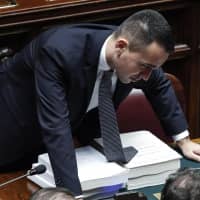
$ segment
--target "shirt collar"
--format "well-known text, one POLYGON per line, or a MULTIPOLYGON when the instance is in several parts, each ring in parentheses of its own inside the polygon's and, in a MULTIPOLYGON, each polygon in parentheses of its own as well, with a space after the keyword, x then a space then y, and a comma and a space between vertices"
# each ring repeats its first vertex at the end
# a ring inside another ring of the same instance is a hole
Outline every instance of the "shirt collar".
POLYGON ((99 60, 99 71, 106 71, 111 69, 107 62, 106 57, 106 46, 108 42, 108 41, 111 36, 109 36, 105 41, 101 49, 99 60))

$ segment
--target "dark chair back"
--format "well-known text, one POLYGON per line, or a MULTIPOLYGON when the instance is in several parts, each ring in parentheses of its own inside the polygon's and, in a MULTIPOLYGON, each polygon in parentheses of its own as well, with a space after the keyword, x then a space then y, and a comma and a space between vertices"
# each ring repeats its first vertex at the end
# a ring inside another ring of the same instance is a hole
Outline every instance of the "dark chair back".
MULTIPOLYGON (((117 115, 119 128, 121 133, 125 132, 143 130, 148 130, 154 134, 162 140, 166 142, 172 142, 171 138, 167 137, 154 111, 153 110, 151 105, 141 90, 134 90, 133 88, 133 90, 129 95, 120 105, 117 111, 117 115)), ((184 93, 184 89, 182 84, 178 78, 171 74, 166 74, 167 78, 171 81, 177 97, 184 112, 185 112, 186 106, 185 98, 184 93)))

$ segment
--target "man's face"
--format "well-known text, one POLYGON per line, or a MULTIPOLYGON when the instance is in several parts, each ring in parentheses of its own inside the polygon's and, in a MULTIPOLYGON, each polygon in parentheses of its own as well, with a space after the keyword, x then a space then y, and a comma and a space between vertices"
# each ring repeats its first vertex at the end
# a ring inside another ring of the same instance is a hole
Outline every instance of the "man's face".
POLYGON ((126 84, 131 82, 135 82, 142 79, 146 81, 148 80, 152 72, 152 70, 157 68, 161 66, 167 59, 169 55, 158 43, 154 42, 147 46, 143 51, 137 52, 130 52, 126 45, 124 46, 122 41, 122 44, 116 44, 116 50, 113 57, 112 62, 113 67, 116 71, 117 75, 121 82, 126 84))

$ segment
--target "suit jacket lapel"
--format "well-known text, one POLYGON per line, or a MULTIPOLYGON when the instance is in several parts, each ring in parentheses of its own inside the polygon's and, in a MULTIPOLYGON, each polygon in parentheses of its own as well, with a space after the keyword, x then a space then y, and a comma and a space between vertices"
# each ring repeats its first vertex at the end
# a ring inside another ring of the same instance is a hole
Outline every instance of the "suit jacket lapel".
POLYGON ((85 63, 84 69, 85 77, 87 87, 87 106, 88 106, 90 101, 95 83, 97 74, 98 65, 100 53, 102 46, 107 37, 111 34, 113 30, 106 30, 101 34, 88 38, 88 40, 86 48, 87 48, 85 58, 86 58, 85 63))

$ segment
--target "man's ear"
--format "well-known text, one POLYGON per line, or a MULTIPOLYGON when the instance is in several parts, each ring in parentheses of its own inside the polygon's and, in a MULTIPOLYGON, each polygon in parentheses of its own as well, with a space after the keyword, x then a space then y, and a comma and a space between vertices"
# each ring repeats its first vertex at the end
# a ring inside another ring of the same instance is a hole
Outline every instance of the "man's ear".
POLYGON ((125 51, 128 47, 128 41, 124 38, 118 38, 115 43, 115 47, 118 53, 121 54, 123 51, 124 53, 124 49, 125 51))

